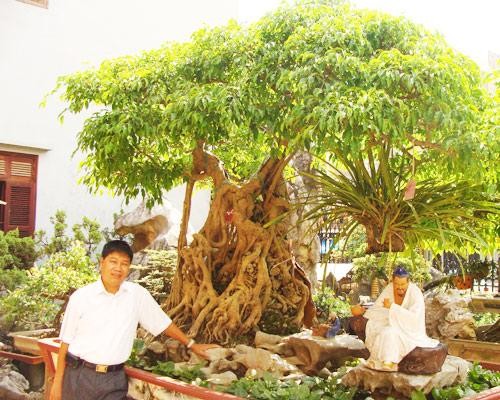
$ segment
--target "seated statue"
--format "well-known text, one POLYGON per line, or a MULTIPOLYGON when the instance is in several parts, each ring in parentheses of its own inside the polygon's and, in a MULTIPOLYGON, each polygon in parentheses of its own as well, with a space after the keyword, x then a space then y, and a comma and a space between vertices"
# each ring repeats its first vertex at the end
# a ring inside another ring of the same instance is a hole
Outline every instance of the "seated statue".
POLYGON ((403 268, 397 266, 392 277, 392 281, 382 292, 373 306, 363 314, 368 320, 366 327, 366 337, 365 344, 371 354, 366 365, 373 369, 385 371, 398 371, 398 365, 403 358, 417 347, 426 348, 435 348, 439 346, 439 342, 427 336, 425 328, 425 305, 422 292, 417 286, 409 281, 409 273, 403 268))

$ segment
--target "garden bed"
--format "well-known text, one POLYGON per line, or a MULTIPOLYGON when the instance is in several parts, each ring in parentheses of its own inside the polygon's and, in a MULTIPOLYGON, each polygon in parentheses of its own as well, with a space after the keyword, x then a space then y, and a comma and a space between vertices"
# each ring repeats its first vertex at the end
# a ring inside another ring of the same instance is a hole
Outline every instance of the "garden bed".
MULTIPOLYGON (((130 399, 142 399, 141 394, 146 392, 160 397, 149 397, 147 398, 196 399, 203 399, 210 400, 214 399, 229 400, 237 400, 242 398, 232 394, 225 393, 174 379, 131 367, 126 367, 125 370, 131 384, 134 385, 134 389, 129 392, 130 399), (139 389, 137 392, 135 388, 139 389)), ((45 362, 46 370, 46 400, 50 391, 50 377, 54 376, 57 359, 57 354, 59 350, 59 341, 56 339, 41 339, 39 342, 40 349, 45 362)), ((497 387, 465 398, 471 400, 491 400, 500 398, 500 387, 497 387)), ((244 378, 241 382, 243 387, 253 379, 244 378)), ((262 383, 267 388, 271 390, 271 380, 268 384, 262 383)), ((246 394, 243 398, 253 398, 255 397, 246 394)), ((491 369, 491 365, 484 365, 484 367, 491 369)), ((319 379, 312 377, 308 377, 305 379, 319 379)), ((375 393, 371 398, 378 398, 375 393)), ((257 379, 254 383, 259 384, 257 379)), ((272 397, 280 399, 283 397, 272 397)))
MULTIPOLYGON (((168 392, 178 393, 189 397, 190 398, 210 400, 241 400, 241 398, 230 394, 223 393, 206 388, 172 379, 167 377, 163 377, 152 373, 135 368, 129 367, 125 367, 125 371, 128 377, 132 379, 137 379, 151 385, 157 386, 164 389, 168 392)), ((49 399, 51 380, 50 378, 54 376, 57 364, 57 360, 60 343, 58 339, 50 338, 39 340, 38 344, 45 363, 45 399, 49 399)))
POLYGON ((476 361, 485 365, 489 369, 500 371, 500 344, 497 343, 473 340, 459 339, 448 339, 447 342, 449 354, 463 358, 472 361, 476 361))
POLYGON ((49 337, 54 334, 54 329, 38 329, 40 330, 21 331, 8 333, 8 335, 11 339, 12 337, 13 347, 21 352, 36 355, 41 355, 40 349, 38 345, 38 340, 45 337, 49 337))

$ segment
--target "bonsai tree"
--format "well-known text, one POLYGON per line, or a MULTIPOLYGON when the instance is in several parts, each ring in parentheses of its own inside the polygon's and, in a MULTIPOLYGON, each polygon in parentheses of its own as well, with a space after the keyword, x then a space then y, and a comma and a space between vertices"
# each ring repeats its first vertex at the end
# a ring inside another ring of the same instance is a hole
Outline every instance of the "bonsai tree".
POLYGON ((60 78, 58 86, 69 112, 78 113, 92 106, 98 109, 87 118, 78 138, 78 149, 86 154, 83 180, 93 191, 103 186, 128 199, 143 195, 149 203, 160 202, 165 191, 182 182, 186 183, 177 272, 164 307, 178 325, 191 328, 188 334, 223 343, 249 332, 269 315, 280 315, 285 326, 300 326, 311 318, 311 286, 291 253, 288 240, 290 204, 285 187, 283 170, 296 152, 305 150, 317 155, 334 154, 362 164, 367 146, 373 144, 371 165, 376 165, 375 154, 408 152, 408 146, 431 149, 425 159, 439 156, 438 143, 446 143, 446 152, 465 142, 475 147, 478 138, 472 132, 478 110, 484 106, 477 68, 468 60, 449 49, 442 40, 404 19, 320 3, 307 3, 282 8, 246 28, 231 22, 226 27, 199 30, 187 44, 167 44, 159 49, 103 62, 100 67, 60 78), (201 181, 209 183, 214 191, 207 221, 189 245, 185 240, 193 187, 201 181))

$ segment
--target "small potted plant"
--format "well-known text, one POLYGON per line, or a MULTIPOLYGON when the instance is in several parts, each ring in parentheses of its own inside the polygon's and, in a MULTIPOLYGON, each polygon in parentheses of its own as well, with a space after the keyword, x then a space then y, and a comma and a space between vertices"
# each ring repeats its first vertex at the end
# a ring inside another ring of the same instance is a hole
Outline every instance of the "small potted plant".
POLYGON ((474 279, 479 280, 486 278, 489 274, 491 269, 491 262, 486 260, 482 261, 477 259, 462 262, 461 267, 461 273, 456 275, 451 278, 453 284, 458 290, 472 289, 474 279))

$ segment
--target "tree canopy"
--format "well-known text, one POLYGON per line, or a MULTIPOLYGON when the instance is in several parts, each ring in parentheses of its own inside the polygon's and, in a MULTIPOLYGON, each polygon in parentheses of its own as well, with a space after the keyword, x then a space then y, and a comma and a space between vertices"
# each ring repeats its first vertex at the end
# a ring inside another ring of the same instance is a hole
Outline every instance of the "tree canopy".
POLYGON ((484 178, 484 162, 498 152, 498 137, 492 137, 492 131, 478 129, 482 112, 487 106, 487 98, 482 87, 479 68, 469 59, 451 49, 442 38, 403 18, 342 6, 332 6, 326 2, 311 2, 282 8, 249 26, 241 26, 232 21, 225 27, 199 30, 188 43, 167 43, 161 49, 105 61, 99 67, 61 78, 58 85, 69 111, 77 113, 93 104, 101 107, 86 121, 78 141, 79 149, 87 153, 84 182, 93 188, 106 186, 129 198, 140 194, 158 202, 162 192, 185 179, 189 174, 193 150, 200 141, 224 161, 227 169, 236 177, 245 178, 255 171, 265 154, 283 155, 305 148, 317 154, 340 152, 350 158, 367 157, 376 145, 388 146, 396 156, 416 158, 425 174, 462 174, 484 178))

